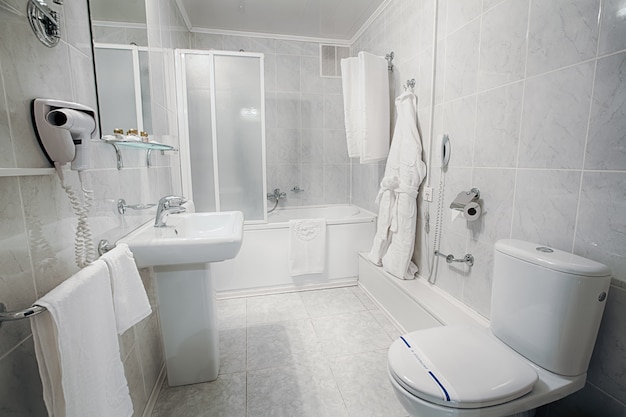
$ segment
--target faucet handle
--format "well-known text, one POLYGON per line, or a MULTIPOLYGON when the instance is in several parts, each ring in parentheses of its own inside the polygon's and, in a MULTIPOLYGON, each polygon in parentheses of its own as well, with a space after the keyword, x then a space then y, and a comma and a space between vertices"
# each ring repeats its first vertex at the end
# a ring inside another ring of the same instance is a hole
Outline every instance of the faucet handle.
POLYGON ((170 207, 177 207, 187 202, 186 198, 182 196, 168 195, 170 196, 165 196, 160 199, 159 204, 160 205, 162 205, 167 208, 170 207))

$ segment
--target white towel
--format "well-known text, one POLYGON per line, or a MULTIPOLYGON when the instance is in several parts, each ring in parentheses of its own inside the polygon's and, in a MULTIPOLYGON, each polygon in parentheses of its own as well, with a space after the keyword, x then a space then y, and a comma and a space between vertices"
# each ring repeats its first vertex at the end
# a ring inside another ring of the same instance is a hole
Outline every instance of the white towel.
POLYGON ((289 252, 289 271, 292 276, 316 273, 323 273, 325 269, 326 241, 326 221, 323 217, 319 219, 289 220, 290 233, 289 252))
POLYGON ((48 311, 31 318, 34 345, 43 387, 45 403, 50 417, 130 417, 134 412, 120 355, 108 269, 103 261, 97 260, 68 279, 36 302, 48 311))
POLYGON ((362 118, 364 113, 361 83, 361 68, 357 57, 341 59, 342 84, 344 108, 344 114, 348 156, 352 158, 360 157, 360 148, 363 140, 362 136, 364 131, 362 118))
POLYGON ((127 244, 118 244, 115 248, 104 254, 101 258, 108 266, 112 287, 113 301, 117 330, 120 335, 143 319, 151 314, 152 310, 144 287, 136 266, 133 255, 127 244))
POLYGON ((388 156, 390 137, 390 107, 388 69, 388 63, 386 59, 364 52, 359 52, 358 57, 361 70, 361 88, 363 92, 363 113, 361 117, 364 129, 360 152, 360 163, 367 163, 383 160, 388 156))

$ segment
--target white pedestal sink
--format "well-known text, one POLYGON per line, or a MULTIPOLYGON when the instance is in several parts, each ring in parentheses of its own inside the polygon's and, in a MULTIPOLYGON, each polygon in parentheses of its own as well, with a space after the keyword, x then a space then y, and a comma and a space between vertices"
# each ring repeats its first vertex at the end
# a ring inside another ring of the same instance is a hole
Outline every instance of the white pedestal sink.
POLYGON ((219 345, 215 306, 215 295, 209 263, 230 259, 236 256, 241 245, 243 230, 243 214, 239 212, 219 212, 215 213, 190 213, 170 215, 167 226, 155 229, 152 222, 147 223, 123 238, 118 242, 128 244, 139 267, 153 266, 156 274, 161 324, 169 386, 176 386, 216 380, 219 370, 219 345))

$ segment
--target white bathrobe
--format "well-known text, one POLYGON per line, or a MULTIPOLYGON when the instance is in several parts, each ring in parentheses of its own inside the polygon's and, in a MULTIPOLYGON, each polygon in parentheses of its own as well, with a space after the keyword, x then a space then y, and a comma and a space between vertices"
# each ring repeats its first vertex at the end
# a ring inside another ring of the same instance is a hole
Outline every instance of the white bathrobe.
POLYGON ((405 92, 396 98, 397 120, 384 175, 376 201, 379 205, 379 213, 377 230, 371 250, 368 256, 371 261, 382 266, 384 270, 401 279, 413 279, 418 267, 411 262, 414 246, 414 241, 417 219, 417 201, 418 189, 426 173, 426 167, 422 159, 422 146, 417 127, 416 96, 410 92, 405 92))

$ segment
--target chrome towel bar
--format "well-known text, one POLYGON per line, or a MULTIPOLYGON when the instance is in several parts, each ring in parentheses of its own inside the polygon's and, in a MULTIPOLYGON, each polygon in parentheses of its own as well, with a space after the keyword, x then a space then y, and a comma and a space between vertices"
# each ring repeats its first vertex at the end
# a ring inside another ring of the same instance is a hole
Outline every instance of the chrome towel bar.
POLYGON ((47 310, 46 308, 38 305, 34 305, 25 309, 14 311, 7 311, 6 306, 2 303, 0 303, 0 327, 3 321, 12 321, 19 320, 32 317, 39 314, 47 310))

